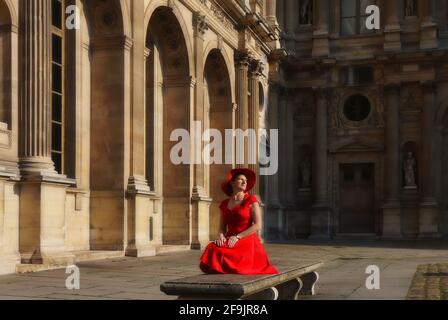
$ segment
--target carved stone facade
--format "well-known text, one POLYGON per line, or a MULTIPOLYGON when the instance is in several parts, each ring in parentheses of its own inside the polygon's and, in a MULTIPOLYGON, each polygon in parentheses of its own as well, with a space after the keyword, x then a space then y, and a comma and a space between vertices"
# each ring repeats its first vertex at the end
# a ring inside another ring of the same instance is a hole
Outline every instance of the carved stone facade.
MULTIPOLYGON (((448 236, 448 207, 445 195, 448 189, 447 127, 448 121, 448 45, 447 41, 448 5, 447 1, 375 1, 380 6, 382 21, 381 30, 363 33, 353 29, 353 34, 344 34, 345 23, 343 9, 348 4, 366 1, 314 0, 312 25, 304 25, 299 18, 304 15, 303 1, 286 1, 277 3, 278 20, 282 31, 282 40, 290 55, 281 65, 279 86, 272 88, 280 112, 274 119, 281 132, 281 162, 279 175, 271 178, 268 197, 267 240, 354 236, 388 238, 434 238, 448 236), (303 162, 311 154, 312 163, 311 188, 302 188, 303 162)), ((361 22, 361 12, 356 12, 356 18, 361 22)), ((277 109, 271 103, 271 110, 277 109)))
POLYGON ((184 129, 192 133, 192 142, 200 132, 194 132, 193 125, 200 121, 203 130, 213 127, 218 130, 261 127, 267 109, 259 106, 266 99, 271 77, 275 79, 281 55, 275 1, 153 0, 68 0, 62 1, 36 0, 0 0, 0 169, 0 274, 13 272, 24 265, 32 270, 114 255, 147 256, 174 249, 200 249, 217 236, 218 205, 223 198, 219 185, 232 165, 174 165, 170 160, 170 150, 176 143, 169 140, 174 129, 184 129), (80 14, 79 29, 66 29, 64 7, 69 5, 77 5, 80 14), (248 64, 234 60, 243 55, 248 64))

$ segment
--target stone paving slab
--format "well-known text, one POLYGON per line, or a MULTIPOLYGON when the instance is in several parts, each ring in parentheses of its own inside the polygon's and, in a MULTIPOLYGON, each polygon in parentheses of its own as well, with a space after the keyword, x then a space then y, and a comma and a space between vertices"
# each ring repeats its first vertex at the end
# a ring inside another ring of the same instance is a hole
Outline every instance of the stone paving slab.
POLYGON ((412 281, 411 286, 407 295, 407 299, 412 300, 448 300, 448 263, 441 263, 437 264, 433 264, 419 265, 412 281))
MULTIPOLYGON (((321 261, 326 264, 319 270, 320 278, 317 287, 318 295, 307 299, 337 300, 352 299, 362 300, 371 299, 402 300, 406 299, 413 279, 417 285, 422 285, 422 279, 413 277, 419 265, 448 264, 448 243, 443 241, 433 242, 385 242, 379 241, 357 242, 340 241, 320 242, 303 241, 289 244, 265 244, 270 260, 276 265, 301 263, 309 261, 321 261), (365 282, 368 275, 365 272, 368 265, 377 265, 381 272, 381 289, 376 291, 365 289, 365 282)), ((167 253, 154 257, 137 259, 133 258, 112 258, 100 261, 78 263, 81 274, 81 290, 71 291, 64 288, 67 275, 63 269, 27 274, 0 276, 0 299, 67 299, 71 300, 84 299, 124 300, 128 299, 155 300, 170 300, 176 298, 164 295, 159 289, 161 283, 168 281, 200 274, 198 262, 202 252, 195 251, 167 253)), ((429 280, 424 282, 425 294, 436 295, 435 288, 439 288, 438 293, 441 299, 446 293, 445 287, 440 287, 444 280, 429 280)), ((438 270, 444 270, 441 266, 438 270)))

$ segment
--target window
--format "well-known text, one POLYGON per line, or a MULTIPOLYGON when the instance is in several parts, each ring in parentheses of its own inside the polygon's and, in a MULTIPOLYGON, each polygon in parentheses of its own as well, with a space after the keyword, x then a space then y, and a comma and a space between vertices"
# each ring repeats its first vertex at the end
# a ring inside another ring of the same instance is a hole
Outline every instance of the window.
POLYGON ((52 139, 51 155, 57 172, 63 174, 64 160, 64 76, 64 24, 63 20, 64 14, 64 0, 52 0, 52 43, 51 54, 52 76, 52 81, 51 85, 52 89, 52 112, 51 121, 52 125, 51 129, 52 139))
POLYGON ((364 66, 359 66, 355 67, 350 67, 342 68, 340 74, 341 84, 346 85, 366 85, 370 84, 374 82, 374 71, 372 67, 364 66))
POLYGON ((369 15, 365 13, 366 9, 369 5, 375 4, 376 0, 341 0, 341 22, 340 31, 343 36, 362 34, 374 33, 376 30, 368 30, 366 27, 366 20, 369 15))
POLYGON ((417 0, 404 0, 404 16, 407 17, 412 17, 417 16, 417 0))
POLYGON ((358 122, 362 121, 368 118, 371 112, 371 106, 369 100, 365 96, 357 94, 349 97, 345 103, 344 108, 344 114, 347 119, 351 121, 358 122))
POLYGON ((299 24, 302 25, 312 25, 313 23, 313 0, 300 0, 299 3, 299 24))

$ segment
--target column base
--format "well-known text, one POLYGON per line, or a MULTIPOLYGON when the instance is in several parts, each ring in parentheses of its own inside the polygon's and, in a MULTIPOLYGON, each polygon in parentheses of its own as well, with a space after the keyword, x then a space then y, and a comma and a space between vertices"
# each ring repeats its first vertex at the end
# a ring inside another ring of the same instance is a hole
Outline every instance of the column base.
POLYGON ((419 215, 419 239, 437 239, 441 237, 441 234, 439 233, 438 222, 439 209, 437 203, 435 199, 429 198, 425 198, 422 202, 420 206, 419 215))
POLYGON ((203 250, 210 242, 210 207, 212 200, 207 194, 203 188, 199 186, 193 188, 192 203, 192 215, 193 219, 192 224, 192 237, 191 250, 203 250))
POLYGON ((129 194, 146 194, 150 195, 154 194, 151 191, 146 179, 140 176, 133 176, 128 179, 128 184, 126 192, 129 194))
POLYGON ((399 52, 402 50, 401 41, 401 30, 399 25, 389 25, 385 27, 384 34, 384 40, 385 38, 384 46, 384 50, 387 52, 399 52))
POLYGON ((438 47, 437 34, 437 26, 435 23, 431 22, 425 22, 421 24, 420 37, 420 49, 424 50, 431 49, 437 49, 438 47))
POLYGON ((62 252, 52 252, 44 253, 40 251, 36 250, 35 252, 27 252, 21 253, 21 264, 35 264, 51 266, 55 267, 58 266, 67 266, 75 264, 75 255, 70 253, 62 252))
POLYGON ((130 257, 140 258, 145 257, 151 257, 156 256, 156 247, 155 247, 151 245, 128 245, 125 252, 125 256, 130 257))
POLYGON ((311 227, 309 239, 320 239, 318 240, 327 239, 331 239, 331 212, 330 208, 326 205, 315 205, 312 209, 311 223, 311 227))
POLYGON ((402 239, 401 220, 401 203, 397 200, 392 200, 384 204, 383 208, 383 222, 382 239, 386 240, 390 239, 394 240, 398 239, 402 239))
POLYGON ((18 253, 14 253, 6 254, 8 253, 3 253, 1 254, 0 265, 0 275, 14 274, 16 271, 16 266, 21 262, 21 258, 19 254, 18 253))
POLYGON ((328 32, 324 31, 315 31, 313 35, 313 42, 312 57, 324 57, 329 56, 330 52, 329 41, 328 36, 328 32))

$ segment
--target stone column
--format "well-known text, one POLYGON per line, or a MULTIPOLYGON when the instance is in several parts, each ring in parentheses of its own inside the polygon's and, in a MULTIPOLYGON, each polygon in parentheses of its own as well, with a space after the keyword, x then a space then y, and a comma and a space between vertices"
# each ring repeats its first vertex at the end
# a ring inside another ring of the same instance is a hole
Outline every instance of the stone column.
POLYGON ((266 19, 268 22, 270 26, 278 26, 277 15, 277 1, 275 0, 267 0, 266 3, 266 19))
POLYGON ((149 198, 153 196, 147 183, 145 175, 145 150, 146 146, 145 141, 146 97, 145 93, 146 67, 146 59, 150 53, 145 45, 144 38, 144 7, 143 2, 138 2, 131 3, 132 17, 132 21, 134 33, 134 40, 131 52, 131 57, 132 83, 131 92, 132 100, 130 114, 130 133, 129 137, 130 153, 130 157, 129 176, 127 188, 127 240, 125 252, 127 256, 136 257, 146 257, 155 255, 155 247, 151 246, 150 239, 150 213, 148 206, 150 202, 149 198))
POLYGON ((133 38, 134 38, 131 56, 132 61, 131 66, 132 73, 131 77, 132 89, 131 95, 132 101, 130 120, 130 175, 127 190, 132 193, 140 192, 144 193, 148 193, 150 189, 147 183, 145 175, 145 102, 145 55, 146 48, 145 43, 144 18, 144 7, 142 3, 138 2, 132 2, 132 21, 134 28, 133 38))
POLYGON ((328 90, 321 88, 315 89, 316 97, 315 132, 315 154, 314 158, 315 178, 315 192, 314 208, 311 219, 311 238, 330 238, 330 213, 328 201, 327 187, 328 169, 328 135, 327 128, 328 90))
POLYGON ((46 0, 38 0, 34 1, 20 1, 20 55, 22 59, 20 66, 21 85, 20 100, 20 130, 21 134, 20 143, 20 168, 22 176, 39 178, 57 175, 51 156, 51 76, 51 31, 51 2, 46 0))
MULTIPOLYGON (((272 129, 280 129, 279 122, 279 109, 280 111, 279 102, 279 94, 280 88, 278 84, 271 84, 269 88, 269 106, 268 110, 269 126, 272 129)), ((268 190, 269 190, 268 195, 268 202, 271 206, 271 204, 278 205, 279 203, 279 172, 269 177, 268 190)))
MULTIPOLYGON (((236 101, 238 108, 236 112, 235 123, 235 128, 245 131, 248 129, 249 125, 248 95, 248 72, 251 58, 245 53, 240 52, 236 52, 235 56, 236 70, 236 101)), ((248 167, 247 148, 244 148, 244 164, 235 163, 237 167, 248 167)), ((236 155, 240 151, 236 148, 236 155)))
POLYGON ((256 164, 250 163, 248 167, 255 172, 257 176, 257 182, 253 190, 253 194, 260 197, 260 192, 259 188, 260 184, 259 169, 258 157, 259 151, 259 142, 258 135, 260 124, 259 125, 260 116, 259 107, 260 109, 259 93, 259 89, 260 77, 263 72, 263 64, 258 60, 253 60, 250 66, 249 73, 249 88, 250 96, 248 110, 249 108, 249 128, 254 130, 256 135, 256 143, 255 148, 249 148, 250 160, 255 160, 256 164), (257 151, 254 153, 252 152, 257 151))
MULTIPOLYGON (((209 243, 209 224, 210 206, 212 199, 209 198, 208 192, 205 188, 206 184, 205 177, 205 166, 202 162, 202 154, 194 152, 195 156, 194 169, 194 178, 192 196, 192 249, 202 250, 209 243)), ((194 120, 201 123, 204 130, 206 122, 204 108, 204 58, 204 36, 208 29, 208 22, 205 16, 201 15, 200 12, 194 12, 193 17, 195 53, 196 78, 195 93, 194 120)), ((204 148, 202 144, 199 146, 194 145, 194 150, 198 152, 204 148)), ((196 136, 192 136, 193 145, 197 141, 202 141, 202 139, 196 139, 196 136)), ((199 135, 202 137, 202 132, 197 132, 194 130, 192 135, 199 135)))
POLYGON ((401 238, 401 206, 399 198, 400 196, 400 179, 401 175, 400 156, 400 120, 399 116, 400 108, 400 84, 391 84, 386 87, 386 148, 386 166, 385 170, 386 192, 386 196, 385 203, 383 207, 383 238, 401 238))
POLYGON ((277 11, 277 20, 281 29, 284 30, 286 29, 285 18, 285 1, 277 1, 276 5, 277 11))
POLYGON ((298 26, 298 16, 297 1, 285 1, 285 7, 286 11, 285 12, 286 26, 286 30, 288 34, 293 35, 295 32, 298 26))
POLYGON ((438 47, 437 32, 437 25, 434 21, 434 10, 433 1, 429 0, 419 0, 418 4, 419 14, 421 22, 420 31, 420 49, 434 49, 438 47))
POLYGON ((330 4, 328 0, 316 0, 317 7, 314 9, 317 10, 317 17, 316 26, 315 30, 313 34, 313 45, 312 56, 315 57, 328 56, 330 52, 329 45, 329 38, 328 40, 329 33, 328 29, 329 23, 329 6, 330 4))
POLYGON ((430 238, 439 237, 438 228, 438 206, 435 195, 435 185, 436 181, 435 176, 435 147, 434 142, 436 137, 435 126, 435 116, 437 107, 435 102, 436 86, 433 81, 422 83, 424 95, 422 122, 422 154, 420 163, 422 167, 421 173, 421 206, 419 216, 419 237, 424 238, 430 238))
POLYGON ((384 46, 384 50, 390 52, 394 52, 401 51, 401 29, 399 21, 399 10, 400 6, 398 1, 385 1, 386 17, 386 23, 384 31, 385 39, 384 46))
POLYGON ((67 185, 74 185, 76 182, 58 174, 55 170, 51 155, 51 59, 51 2, 46 0, 39 0, 33 1, 21 0, 19 13, 20 19, 19 39, 20 45, 19 53, 20 65, 20 132, 19 165, 22 177, 20 188, 20 219, 19 223, 20 233, 20 250, 22 263, 50 263, 56 254, 60 263, 70 263, 72 257, 66 251, 65 242, 66 236, 64 228, 65 224, 66 192, 67 185))
POLYGON ((288 107, 290 99, 290 91, 286 89, 282 91, 279 103, 279 119, 278 124, 280 139, 281 142, 279 148, 280 157, 279 158, 279 184, 278 186, 279 196, 281 204, 278 210, 276 210, 277 214, 277 225, 279 236, 281 240, 285 239, 287 233, 285 228, 288 212, 288 193, 289 187, 288 182, 289 178, 288 165, 288 158, 290 154, 288 139, 289 132, 288 131, 288 119, 289 115, 288 111, 288 107))

